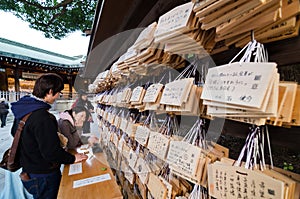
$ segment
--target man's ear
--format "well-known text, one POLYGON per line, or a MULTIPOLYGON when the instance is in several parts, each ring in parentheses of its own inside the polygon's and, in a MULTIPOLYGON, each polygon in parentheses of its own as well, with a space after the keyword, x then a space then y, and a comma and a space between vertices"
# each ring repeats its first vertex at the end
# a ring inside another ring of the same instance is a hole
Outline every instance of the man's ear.
POLYGON ((51 94, 53 95, 53 90, 51 88, 48 93, 48 94, 52 95, 51 94))

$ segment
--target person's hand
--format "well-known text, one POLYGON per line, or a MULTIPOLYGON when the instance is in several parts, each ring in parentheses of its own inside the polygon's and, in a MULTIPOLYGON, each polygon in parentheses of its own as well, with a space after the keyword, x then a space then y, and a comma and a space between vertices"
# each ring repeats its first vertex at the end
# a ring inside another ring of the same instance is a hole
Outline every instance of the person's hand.
POLYGON ((87 159, 88 157, 88 156, 82 153, 78 153, 76 154, 75 155, 75 162, 73 163, 76 163, 87 159))

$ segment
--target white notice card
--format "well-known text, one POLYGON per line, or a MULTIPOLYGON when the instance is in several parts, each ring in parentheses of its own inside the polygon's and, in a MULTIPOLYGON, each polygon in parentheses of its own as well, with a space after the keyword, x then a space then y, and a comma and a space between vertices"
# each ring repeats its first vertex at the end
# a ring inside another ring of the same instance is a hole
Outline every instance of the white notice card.
POLYGON ((72 175, 82 173, 82 163, 80 162, 81 163, 71 164, 69 168, 69 172, 68 175, 72 175))
POLYGON ((108 173, 106 174, 105 174, 97 176, 92 177, 79 180, 74 181, 73 184, 73 188, 76 188, 88 185, 93 184, 100 182, 106 181, 107 180, 111 180, 110 174, 108 173))

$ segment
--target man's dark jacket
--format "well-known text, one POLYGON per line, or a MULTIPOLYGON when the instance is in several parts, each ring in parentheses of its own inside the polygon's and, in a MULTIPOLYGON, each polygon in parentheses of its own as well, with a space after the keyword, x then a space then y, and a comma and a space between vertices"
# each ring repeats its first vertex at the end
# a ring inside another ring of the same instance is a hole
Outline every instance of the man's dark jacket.
POLYGON ((39 174, 50 173, 60 168, 60 164, 70 164, 75 162, 75 156, 65 151, 60 145, 60 141, 57 133, 58 129, 57 123, 56 119, 54 115, 47 111, 52 107, 43 101, 31 96, 25 96, 17 102, 11 103, 11 109, 15 117, 14 123, 12 128, 11 133, 14 136, 20 120, 28 113, 33 112, 27 120, 22 132, 19 145, 20 157, 21 164, 23 168, 23 171, 30 173, 39 174))

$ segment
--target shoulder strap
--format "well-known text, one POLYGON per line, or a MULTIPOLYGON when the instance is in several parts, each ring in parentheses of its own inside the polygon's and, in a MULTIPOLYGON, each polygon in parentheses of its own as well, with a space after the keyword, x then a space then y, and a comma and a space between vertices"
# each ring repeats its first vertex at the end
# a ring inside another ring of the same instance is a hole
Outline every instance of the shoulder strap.
POLYGON ((11 163, 15 162, 14 161, 18 146, 20 137, 21 135, 21 133, 26 122, 26 121, 31 114, 31 112, 29 113, 23 117, 21 121, 19 122, 17 130, 15 134, 11 148, 10 154, 8 158, 8 164, 11 163))

